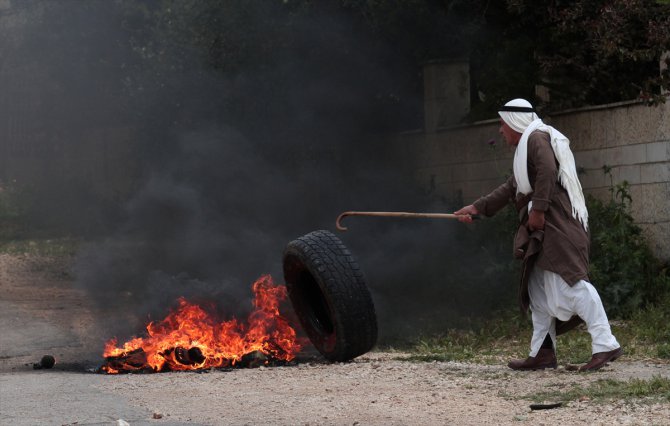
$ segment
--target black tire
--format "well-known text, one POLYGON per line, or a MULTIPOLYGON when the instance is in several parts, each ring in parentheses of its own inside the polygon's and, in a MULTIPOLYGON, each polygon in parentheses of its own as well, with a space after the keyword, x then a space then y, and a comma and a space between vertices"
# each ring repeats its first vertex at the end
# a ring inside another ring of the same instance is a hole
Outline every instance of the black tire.
POLYGON ((342 241, 329 231, 319 230, 303 236, 289 243, 284 252, 283 259, 284 277, 291 302, 304 330, 315 347, 329 361, 347 361, 367 352, 375 345, 377 338, 377 321, 373 302, 360 267, 342 241))

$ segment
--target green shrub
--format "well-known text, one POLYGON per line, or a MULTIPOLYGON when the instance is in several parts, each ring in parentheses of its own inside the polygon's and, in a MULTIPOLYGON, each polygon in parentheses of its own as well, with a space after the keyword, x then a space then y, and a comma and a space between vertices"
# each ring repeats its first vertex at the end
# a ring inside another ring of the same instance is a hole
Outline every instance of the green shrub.
POLYGON ((661 358, 670 359, 670 291, 663 296, 659 298, 655 303, 634 312, 631 316, 628 329, 631 338, 635 339, 639 344, 643 344, 649 347, 651 351, 649 356, 661 358))
POLYGON ((663 343, 658 346, 657 351, 657 355, 659 358, 670 359, 670 344, 668 343, 663 343))
MULTIPOLYGON (((615 318, 628 318, 637 311, 653 304, 670 292, 670 278, 667 267, 656 259, 644 239, 641 228, 635 224, 629 213, 631 199, 628 183, 625 181, 611 187, 611 199, 605 202, 589 196, 587 200, 591 235, 590 278, 598 290, 610 317, 615 318)), ((609 173, 609 169, 605 167, 605 173, 609 173)))
POLYGON ((19 237, 25 227, 25 211, 26 209, 24 200, 23 191, 15 185, 9 185, 0 181, 0 240, 9 240, 19 237))
MULTIPOLYGON (((611 196, 609 200, 603 201, 587 195, 591 241, 590 266, 589 277, 597 288, 610 318, 629 319, 637 312, 645 312, 655 315, 666 315, 664 323, 670 323, 670 296, 670 267, 665 265, 656 258, 649 247, 640 227, 634 223, 630 210, 631 197, 628 183, 624 181, 617 185, 612 184, 610 188, 611 196), (669 303, 660 303, 665 297, 669 303)), ((514 292, 517 286, 520 272, 520 263, 511 257, 511 242, 518 223, 517 214, 513 208, 502 209, 494 218, 480 222, 471 235, 461 237, 466 241, 473 241, 477 250, 476 254, 481 266, 479 279, 488 282, 508 281, 505 287, 514 292)), ((610 175, 610 169, 604 166, 604 172, 610 175)), ((506 307, 502 303, 499 308, 506 307)))

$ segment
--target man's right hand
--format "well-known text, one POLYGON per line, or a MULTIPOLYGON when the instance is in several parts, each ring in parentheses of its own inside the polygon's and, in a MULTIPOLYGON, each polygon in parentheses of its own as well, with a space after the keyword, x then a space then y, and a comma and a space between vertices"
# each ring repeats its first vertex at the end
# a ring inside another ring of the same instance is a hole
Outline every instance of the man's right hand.
POLYGON ((475 215, 479 214, 479 213, 476 208, 472 205, 468 205, 455 212, 454 213, 454 214, 459 216, 458 219, 460 222, 467 223, 472 223, 472 219, 471 215, 475 215))

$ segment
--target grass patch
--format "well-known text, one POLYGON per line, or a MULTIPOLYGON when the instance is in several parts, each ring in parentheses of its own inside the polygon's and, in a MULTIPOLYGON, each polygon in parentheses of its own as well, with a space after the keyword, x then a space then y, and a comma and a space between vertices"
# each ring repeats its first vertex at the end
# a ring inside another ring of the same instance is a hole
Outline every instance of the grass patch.
POLYGON ((442 362, 453 361, 454 359, 452 355, 448 353, 428 353, 424 354, 412 354, 412 355, 400 358, 394 358, 396 359, 400 359, 408 361, 423 362, 430 362, 437 361, 442 362))
POLYGON ((43 239, 9 239, 11 240, 0 239, 0 253, 16 255, 30 255, 54 257, 65 256, 71 256, 75 254, 80 244, 80 240, 74 238, 64 237, 65 238, 43 239))
POLYGON ((466 330, 458 329, 450 329, 441 335, 421 337, 411 344, 408 349, 411 355, 400 359, 417 362, 426 361, 466 361, 493 364, 501 362, 505 356, 522 351, 528 344, 519 337, 530 333, 530 325, 516 313, 507 312, 501 314, 500 318, 489 321, 474 323, 466 330))
POLYGON ((630 333, 643 343, 652 342, 656 342, 655 348, 656 356, 665 359, 670 359, 670 292, 655 304, 637 312, 633 316, 630 322, 630 333))
MULTIPOLYGON (((476 323, 472 322, 468 329, 450 329, 440 335, 424 336, 411 343, 406 349, 411 355, 397 359, 418 362, 447 361, 462 361, 489 364, 507 363, 510 358, 525 358, 528 354, 532 328, 531 321, 514 312, 504 312, 497 315, 495 319, 483 320, 476 323)), ((656 359, 660 361, 670 359, 670 300, 642 310, 628 321, 611 321, 613 333, 625 351, 624 360, 656 359)), ((583 325, 557 338, 557 354, 559 363, 579 364, 588 362, 591 357, 591 337, 583 325)))
POLYGON ((594 382, 587 387, 575 386, 567 390, 554 390, 526 395, 521 398, 537 402, 549 400, 564 401, 570 401, 587 398, 591 401, 600 402, 623 399, 627 400, 647 398, 650 402, 659 401, 670 401, 670 379, 656 376, 648 380, 638 379, 632 379, 628 381, 622 381, 610 379, 601 379, 594 382))
POLYGON ((657 355, 659 358, 666 359, 670 359, 670 343, 662 343, 658 345, 657 350, 657 355))

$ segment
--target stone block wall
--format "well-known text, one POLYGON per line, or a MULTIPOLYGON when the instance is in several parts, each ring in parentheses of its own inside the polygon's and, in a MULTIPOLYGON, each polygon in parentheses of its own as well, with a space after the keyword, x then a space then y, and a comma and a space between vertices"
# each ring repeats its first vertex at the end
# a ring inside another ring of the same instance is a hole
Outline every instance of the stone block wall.
MULTIPOLYGON (((663 260, 670 260, 670 103, 656 107, 649 107, 638 102, 624 102, 561 112, 544 118, 546 122, 556 127, 570 139, 583 188, 586 192, 600 198, 610 197, 609 187, 625 180, 629 183, 632 198, 631 213, 637 224, 641 226, 655 253, 663 260), (603 173, 603 166, 610 167, 610 176, 603 173)), ((495 119, 469 125, 438 129, 433 133, 411 132, 400 135, 397 145, 405 158, 414 160, 408 165, 419 184, 445 198, 466 204, 491 191, 511 174, 513 151, 505 145, 498 133, 499 121, 495 119)))

